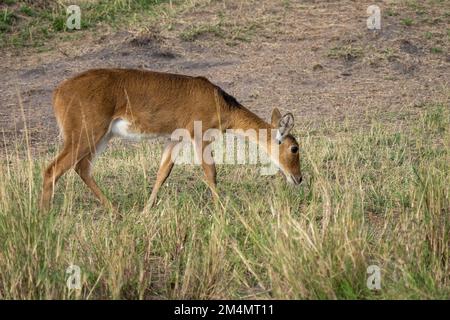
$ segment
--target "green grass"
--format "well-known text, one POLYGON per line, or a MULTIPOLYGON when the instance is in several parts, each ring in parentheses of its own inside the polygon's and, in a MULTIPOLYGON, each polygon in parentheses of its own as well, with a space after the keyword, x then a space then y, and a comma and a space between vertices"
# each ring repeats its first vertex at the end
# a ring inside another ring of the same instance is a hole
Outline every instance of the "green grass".
POLYGON ((1 12, 0 21, 0 32, 6 32, 10 30, 16 18, 16 17, 11 11, 6 8, 1 12))
POLYGON ((44 214, 37 210, 42 168, 52 158, 23 158, 14 150, 8 150, 0 163, 0 297, 4 299, 169 298, 203 299, 210 298, 343 299, 449 299, 450 292, 450 113, 444 104, 427 104, 420 109, 421 113, 402 122, 373 120, 368 128, 351 129, 344 122, 328 123, 313 131, 306 126, 298 127, 304 182, 300 187, 289 187, 280 176, 262 177, 253 166, 218 166, 218 175, 221 204, 216 206, 211 200, 200 169, 192 166, 177 166, 160 192, 158 206, 149 212, 141 212, 150 190, 159 162, 160 146, 140 144, 132 148, 116 143, 97 160, 94 173, 99 184, 125 216, 121 222, 100 207, 74 173, 64 176, 58 184, 54 205, 50 213, 44 214), (81 267, 82 273, 82 290, 69 290, 66 286, 66 268, 73 263, 81 267), (366 288, 367 267, 374 264, 381 268, 381 292, 373 292, 366 288))
MULTIPOLYGON (((57 39, 64 42, 64 35, 68 33, 81 32, 68 30, 66 26, 66 6, 73 3, 59 2, 55 2, 51 5, 47 6, 40 6, 39 2, 33 4, 23 1, 16 1, 20 6, 13 6, 4 8, 0 20, 0 47, 39 47, 43 46, 51 39, 57 39), (19 18, 19 13, 31 18, 27 19, 19 18)), ((114 28, 121 26, 130 24, 137 20, 142 20, 155 15, 155 7, 159 4, 168 2, 164 0, 116 0, 112 1, 102 0, 79 2, 81 13, 81 30, 93 30, 106 24, 114 28)))
POLYGON ((386 13, 387 15, 392 17, 393 16, 397 16, 400 14, 392 8, 387 8, 386 13))
POLYGON ((226 40, 225 43, 231 46, 235 45, 239 42, 249 42, 255 34, 256 29, 260 28, 260 22, 255 22, 247 23, 242 25, 238 25, 224 22, 223 20, 218 23, 213 25, 209 24, 204 24, 194 25, 187 28, 180 33, 180 38, 185 41, 194 41, 205 35, 211 35, 217 38, 226 40))
POLYGON ((185 41, 194 41, 200 37, 204 35, 208 35, 209 34, 219 38, 224 38, 224 32, 223 28, 219 25, 198 25, 196 26, 192 26, 180 33, 180 38, 185 41))
POLYGON ((410 25, 411 27, 414 23, 414 20, 410 18, 405 18, 400 20, 401 24, 402 24, 409 27, 410 25))
POLYGON ((425 33, 425 38, 428 39, 432 39, 433 37, 433 33, 432 33, 428 31, 426 32, 425 33))
POLYGON ((432 47, 431 50, 431 52, 435 54, 439 54, 443 52, 443 50, 441 48, 437 47, 432 47))
POLYGON ((36 16, 36 13, 34 9, 26 5, 22 5, 20 8, 20 12, 26 14, 26 15, 31 17, 36 16))

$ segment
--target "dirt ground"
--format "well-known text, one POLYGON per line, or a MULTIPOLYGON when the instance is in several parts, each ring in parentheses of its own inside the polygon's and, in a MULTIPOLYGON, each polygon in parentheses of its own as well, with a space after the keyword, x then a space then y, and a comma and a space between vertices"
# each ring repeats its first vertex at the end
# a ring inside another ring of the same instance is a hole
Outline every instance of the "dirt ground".
POLYGON ((33 150, 44 153, 55 143, 58 133, 51 105, 51 92, 60 81, 90 68, 111 67, 142 68, 194 75, 203 75, 222 87, 250 109, 267 119, 273 106, 294 113, 297 121, 314 126, 326 121, 349 119, 357 124, 371 114, 383 119, 396 120, 430 103, 442 103, 449 105, 450 56, 449 52, 450 2, 424 1, 422 11, 408 4, 391 1, 279 1, 272 0, 254 1, 228 0, 196 6, 178 13, 172 17, 165 17, 145 31, 127 30, 109 32, 87 33, 79 41, 54 43, 54 50, 39 53, 32 49, 4 49, 1 53, 0 78, 0 124, 3 137, 0 149, 11 147, 24 132, 24 123, 19 101, 21 98, 33 150), (382 31, 374 32, 366 29, 367 7, 376 2, 382 9, 382 31), (401 22, 406 17, 413 17, 414 23, 409 26, 401 22))

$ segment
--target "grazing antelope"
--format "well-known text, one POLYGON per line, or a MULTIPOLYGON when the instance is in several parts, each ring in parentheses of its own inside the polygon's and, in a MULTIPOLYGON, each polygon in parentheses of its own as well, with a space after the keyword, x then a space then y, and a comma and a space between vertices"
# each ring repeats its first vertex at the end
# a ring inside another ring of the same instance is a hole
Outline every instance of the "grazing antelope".
MULTIPOLYGON (((271 123, 267 123, 239 103, 231 96, 205 78, 140 70, 122 69, 97 69, 84 72, 60 84, 54 92, 53 105, 55 114, 64 142, 62 150, 56 158, 46 169, 43 176, 43 187, 40 206, 44 209, 49 207, 57 179, 72 167, 100 201, 107 207, 111 207, 110 203, 92 178, 91 171, 92 162, 95 156, 105 149, 109 140, 114 137, 137 139, 153 137, 170 136, 173 131, 179 128, 185 128, 193 136, 194 121, 201 121, 203 130, 218 128, 222 132, 228 129, 267 129, 266 151, 270 158, 274 159, 272 150, 279 150, 276 163, 291 184, 299 184, 302 179, 299 160, 299 147, 294 137, 288 133, 294 125, 292 114, 281 115, 278 109, 273 109, 271 123), (272 129, 277 129, 276 134, 271 134, 272 129)), ((169 140, 164 149, 156 179, 148 204, 149 207, 154 206, 159 189, 169 175, 174 163, 171 153, 178 142, 169 140)), ((208 186, 216 197, 216 171, 214 163, 201 161, 208 186)), ((203 152, 208 143, 191 139, 195 149, 203 152)))

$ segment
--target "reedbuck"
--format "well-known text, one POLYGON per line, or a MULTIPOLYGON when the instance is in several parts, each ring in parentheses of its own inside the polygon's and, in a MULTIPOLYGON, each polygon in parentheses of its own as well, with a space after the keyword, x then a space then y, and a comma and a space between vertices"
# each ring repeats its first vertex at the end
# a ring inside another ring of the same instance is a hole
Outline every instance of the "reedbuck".
MULTIPOLYGON (((174 130, 184 128, 193 136, 194 121, 201 121, 203 130, 218 128, 222 132, 228 129, 267 129, 265 151, 291 184, 299 184, 302 179, 299 160, 299 147, 294 137, 289 134, 294 122, 292 114, 281 115, 278 109, 273 109, 271 123, 266 122, 240 104, 231 96, 205 78, 130 69, 97 69, 85 72, 63 82, 55 91, 53 97, 53 105, 55 114, 64 142, 62 150, 56 158, 46 169, 43 176, 43 187, 41 201, 41 206, 44 210, 49 207, 56 182, 65 172, 74 167, 79 176, 104 205, 112 208, 109 201, 104 195, 92 177, 91 168, 94 157, 104 150, 109 140, 113 137, 132 138, 169 137, 174 130), (273 155, 275 148, 278 152, 277 157, 273 155), (275 134, 271 134, 273 128, 277 130, 275 134)), ((147 207, 154 206, 159 189, 169 175, 174 164, 172 153, 178 142, 168 141, 164 150, 154 186, 147 207)), ((206 182, 216 198, 216 171, 215 164, 200 160, 206 177, 206 182)), ((207 143, 192 138, 195 150, 202 151, 196 155, 202 155, 207 143)), ((256 143, 262 143, 259 138, 256 143)))

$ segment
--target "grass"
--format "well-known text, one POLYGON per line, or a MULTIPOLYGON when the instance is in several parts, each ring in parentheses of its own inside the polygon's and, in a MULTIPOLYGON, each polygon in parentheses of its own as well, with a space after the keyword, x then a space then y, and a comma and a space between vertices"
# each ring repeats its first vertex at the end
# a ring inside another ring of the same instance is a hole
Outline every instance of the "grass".
POLYGON ((414 23, 414 20, 410 18, 405 18, 400 20, 401 24, 402 24, 409 27, 410 25, 411 27, 414 23))
POLYGON ((10 11, 6 9, 4 9, 0 17, 0 32, 6 32, 10 30, 10 27, 14 22, 16 18, 14 14, 10 11))
MULTIPOLYGON (((74 3, 65 1, 44 5, 40 2, 47 3, 44 1, 37 1, 32 3, 24 1, 15 1, 6 6, 1 13, 0 26, 0 48, 17 47, 43 47, 50 39, 57 39, 64 42, 65 35, 69 33, 80 32, 80 31, 69 31, 66 26, 66 6, 74 3)), ((93 1, 77 1, 81 11, 81 30, 94 30, 103 25, 107 25, 113 28, 130 24, 137 20, 145 19, 156 14, 155 11, 156 6, 162 3, 169 2, 164 0, 116 0, 112 1, 102 0, 97 0, 93 1)))
POLYGON ((443 50, 441 48, 437 47, 432 47, 431 50, 431 52, 435 54, 439 54, 443 52, 443 50))
POLYGON ((163 298, 209 299, 214 298, 338 299, 448 299, 450 295, 450 116, 448 108, 441 103, 422 105, 419 115, 409 117, 406 122, 373 120, 369 127, 356 129, 345 122, 328 123, 312 132, 307 126, 298 128, 305 181, 301 187, 289 187, 280 176, 260 177, 257 168, 250 166, 219 166, 218 171, 221 204, 216 206, 210 199, 200 168, 178 166, 161 191, 158 206, 150 212, 140 213, 155 176, 160 153, 159 146, 142 144, 132 148, 117 143, 98 159, 95 169, 95 178, 124 215, 120 222, 97 204, 75 174, 68 174, 59 182, 53 209, 48 215, 36 209, 41 181, 41 170, 51 157, 37 158, 20 156, 19 150, 7 150, 0 164, 0 299, 26 299, 163 298), (381 292, 370 291, 366 286, 367 267, 375 264, 381 268, 381 292), (68 290, 66 270, 72 263, 81 267, 82 290, 68 290))
POLYGON ((260 27, 260 23, 256 21, 239 25, 234 24, 228 22, 220 21, 216 24, 207 24, 193 25, 180 32, 180 38, 185 41, 194 41, 204 36, 211 35, 217 38, 221 39, 225 39, 225 43, 230 46, 236 45, 239 42, 250 42, 256 31, 260 27))
POLYGON ((356 46, 349 45, 345 45, 343 46, 339 46, 331 48, 328 52, 327 56, 334 59, 342 59, 346 61, 353 61, 363 56, 364 52, 363 48, 356 46))
POLYGON ((400 14, 397 12, 392 8, 387 8, 386 10, 386 14, 389 16, 397 16, 400 14))
POLYGON ((185 41, 194 41, 200 37, 204 35, 206 35, 210 34, 214 36, 219 38, 223 38, 224 36, 224 31, 222 27, 221 27, 219 23, 218 25, 202 25, 192 26, 188 28, 180 33, 180 38, 185 41))

